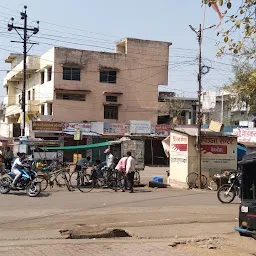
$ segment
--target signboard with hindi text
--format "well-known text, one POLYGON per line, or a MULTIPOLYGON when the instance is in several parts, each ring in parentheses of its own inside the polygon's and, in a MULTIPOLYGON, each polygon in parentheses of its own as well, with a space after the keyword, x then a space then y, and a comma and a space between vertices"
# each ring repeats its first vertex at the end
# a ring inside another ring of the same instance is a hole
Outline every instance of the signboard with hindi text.
POLYGON ((63 124, 59 122, 55 122, 41 121, 33 121, 32 124, 32 130, 35 131, 45 131, 58 132, 62 132, 63 124))

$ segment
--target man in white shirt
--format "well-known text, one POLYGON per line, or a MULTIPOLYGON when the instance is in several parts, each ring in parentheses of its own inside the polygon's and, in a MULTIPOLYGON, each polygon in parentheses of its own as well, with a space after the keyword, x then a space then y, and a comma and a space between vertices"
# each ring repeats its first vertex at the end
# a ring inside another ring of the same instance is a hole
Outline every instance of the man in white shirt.
POLYGON ((106 153, 106 164, 107 168, 113 168, 114 164, 114 157, 109 148, 105 150, 104 153, 105 155, 106 153))
POLYGON ((134 177, 136 169, 135 168, 135 159, 131 156, 131 152, 129 150, 127 153, 127 158, 128 156, 126 163, 126 176, 128 183, 130 191, 130 193, 133 193, 134 191, 134 177))
POLYGON ((22 162, 25 158, 26 154, 24 153, 17 153, 17 157, 18 156, 15 160, 12 166, 11 171, 15 176, 15 177, 11 185, 12 188, 16 188, 16 186, 19 180, 22 175, 23 174, 19 171, 23 168, 22 163, 22 162))

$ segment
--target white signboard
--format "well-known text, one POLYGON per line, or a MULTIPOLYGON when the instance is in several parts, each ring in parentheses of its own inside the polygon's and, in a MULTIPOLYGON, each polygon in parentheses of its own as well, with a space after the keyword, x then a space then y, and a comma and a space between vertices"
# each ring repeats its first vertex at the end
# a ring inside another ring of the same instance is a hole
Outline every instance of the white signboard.
POLYGON ((64 123, 63 126, 63 132, 72 133, 74 133, 78 130, 76 129, 80 129, 81 132, 90 132, 91 130, 91 123, 64 123))
POLYGON ((92 122, 91 125, 91 131, 96 133, 103 134, 104 132, 104 122, 92 122))
POLYGON ((151 134, 151 121, 142 121, 132 120, 134 121, 130 121, 130 133, 133 134, 151 134))
POLYGON ((237 138, 237 142, 243 143, 246 142, 256 143, 256 128, 237 128, 239 129, 234 129, 233 131, 233 135, 235 135, 239 138, 237 138))

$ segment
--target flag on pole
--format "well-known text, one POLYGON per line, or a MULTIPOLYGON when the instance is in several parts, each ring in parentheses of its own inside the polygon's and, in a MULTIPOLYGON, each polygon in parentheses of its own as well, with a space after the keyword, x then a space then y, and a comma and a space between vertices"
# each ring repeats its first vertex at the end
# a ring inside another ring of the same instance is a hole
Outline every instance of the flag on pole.
POLYGON ((217 27, 219 27, 221 24, 223 17, 224 17, 220 11, 218 6, 217 1, 210 1, 211 5, 211 6, 216 13, 217 11, 217 13, 219 17, 220 21, 217 27))

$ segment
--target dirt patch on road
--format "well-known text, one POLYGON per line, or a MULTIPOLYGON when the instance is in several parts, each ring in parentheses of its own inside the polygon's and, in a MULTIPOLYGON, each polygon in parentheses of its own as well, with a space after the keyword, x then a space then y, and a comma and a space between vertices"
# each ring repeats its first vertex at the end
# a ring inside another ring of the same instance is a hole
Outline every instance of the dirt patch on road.
POLYGON ((117 238, 132 237, 126 230, 122 229, 97 229, 95 228, 93 229, 89 228, 91 229, 75 230, 61 230, 60 232, 61 236, 67 239, 95 239, 117 238))
POLYGON ((195 239, 172 242, 169 246, 181 249, 186 251, 189 253, 193 253, 197 255, 206 255, 213 256, 217 255, 226 256, 241 256, 256 255, 256 241, 252 238, 243 238, 238 235, 234 236, 235 235, 228 235, 220 237, 214 237, 202 239, 195 239))

